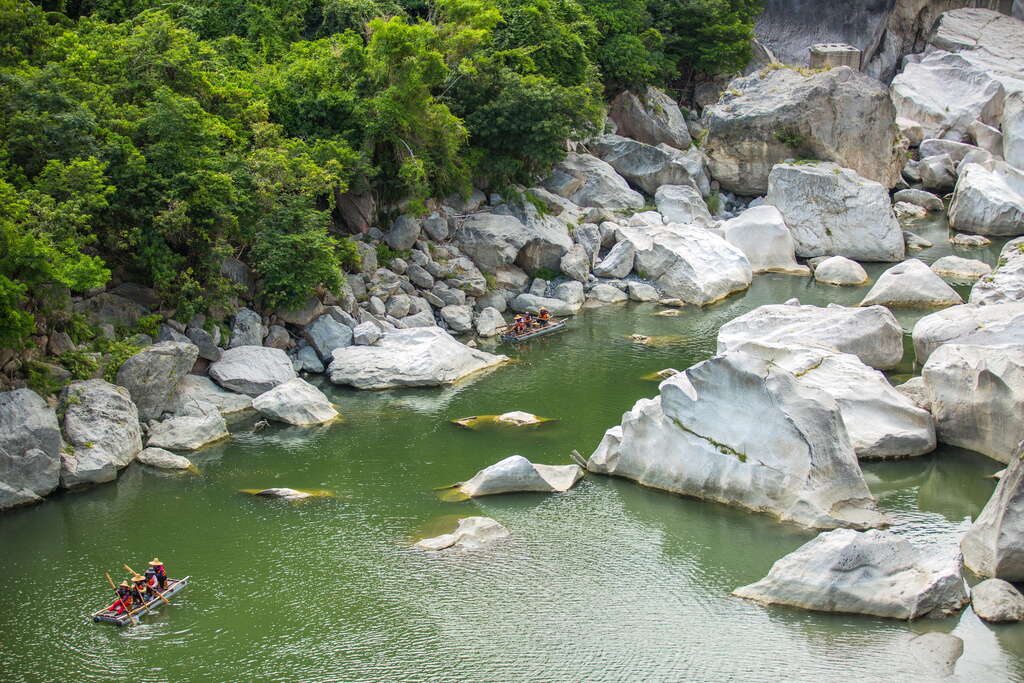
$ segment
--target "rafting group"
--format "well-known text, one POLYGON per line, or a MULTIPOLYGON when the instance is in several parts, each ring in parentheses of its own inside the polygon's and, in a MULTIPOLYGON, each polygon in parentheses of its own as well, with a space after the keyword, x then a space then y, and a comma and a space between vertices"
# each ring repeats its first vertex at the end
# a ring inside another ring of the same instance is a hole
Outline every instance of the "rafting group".
POLYGON ((120 615, 144 605, 155 598, 167 588, 167 575, 165 566, 158 558, 154 558, 149 564, 143 575, 136 574, 129 580, 122 581, 115 589, 117 599, 105 610, 120 615))
POLYGON ((540 308, 536 317, 528 312, 516 315, 512 327, 513 332, 517 335, 525 334, 526 332, 546 327, 551 322, 551 317, 547 308, 540 308))

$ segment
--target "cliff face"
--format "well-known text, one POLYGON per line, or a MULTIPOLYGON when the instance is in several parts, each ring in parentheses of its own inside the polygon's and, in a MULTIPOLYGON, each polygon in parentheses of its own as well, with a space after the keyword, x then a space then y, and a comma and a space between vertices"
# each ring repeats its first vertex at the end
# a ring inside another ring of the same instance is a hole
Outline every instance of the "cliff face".
POLYGON ((808 64, 808 49, 811 44, 822 42, 845 42, 860 48, 863 53, 863 71, 887 83, 896 75, 902 56, 924 50, 924 42, 935 21, 942 12, 965 7, 982 7, 1010 14, 1013 9, 1014 0, 848 0, 842 3, 823 3, 818 0, 765 0, 765 9, 756 26, 757 42, 781 62, 800 65, 808 64))

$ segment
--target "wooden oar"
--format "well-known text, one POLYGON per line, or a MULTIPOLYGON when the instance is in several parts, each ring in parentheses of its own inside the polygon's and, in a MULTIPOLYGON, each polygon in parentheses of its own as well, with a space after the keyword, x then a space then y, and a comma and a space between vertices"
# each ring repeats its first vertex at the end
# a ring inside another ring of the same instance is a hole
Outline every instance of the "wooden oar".
POLYGON ((132 624, 137 626, 139 623, 135 616, 132 613, 130 606, 126 604, 124 598, 117 593, 117 589, 108 572, 105 572, 105 576, 113 589, 118 600, 125 609, 128 616, 132 624))
MULTIPOLYGON (((149 587, 153 592, 162 599, 165 604, 170 605, 169 600, 159 591, 153 587, 149 587)), ((142 575, 126 565, 123 565, 125 569, 126 569, 136 575, 142 575)))

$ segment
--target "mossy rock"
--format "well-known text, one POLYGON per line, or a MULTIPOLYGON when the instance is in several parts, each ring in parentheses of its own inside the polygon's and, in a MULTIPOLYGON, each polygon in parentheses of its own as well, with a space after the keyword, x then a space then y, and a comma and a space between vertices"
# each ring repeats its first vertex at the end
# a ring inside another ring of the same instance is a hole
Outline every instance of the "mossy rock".
POLYGON ((498 415, 483 415, 471 416, 453 420, 452 423, 468 429, 495 428, 504 428, 508 427, 517 428, 528 427, 532 428, 557 421, 557 418, 545 418, 521 411, 514 411, 498 415))

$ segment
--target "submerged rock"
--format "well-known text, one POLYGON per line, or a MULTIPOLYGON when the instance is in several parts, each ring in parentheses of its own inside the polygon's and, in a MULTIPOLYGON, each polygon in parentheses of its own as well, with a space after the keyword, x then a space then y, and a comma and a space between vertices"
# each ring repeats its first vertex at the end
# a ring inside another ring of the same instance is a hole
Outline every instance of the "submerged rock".
POLYGON ((58 486, 61 466, 62 437, 56 414, 39 395, 29 389, 18 389, 0 393, 0 510, 41 501, 42 497, 52 492, 58 486))
POLYGON ((886 270, 878 279, 861 302, 860 306, 882 305, 892 307, 916 307, 945 306, 963 303, 961 296, 925 264, 917 259, 909 259, 886 270))
POLYGON ((974 587, 971 593, 972 608, 979 617, 985 621, 999 623, 1024 621, 1024 596, 1010 583, 1001 579, 991 578, 983 581, 974 587))
POLYGON ((275 387, 252 400, 252 407, 268 418, 298 426, 316 425, 332 421, 338 417, 338 413, 324 394, 318 389, 301 378, 296 378, 275 387))
POLYGON ((75 488, 86 485, 114 481, 119 470, 131 463, 142 449, 141 431, 138 412, 126 388, 97 379, 72 383, 62 391, 61 406, 64 413, 64 434, 74 451, 62 454, 61 485, 66 488, 75 488))
POLYGON ((768 183, 767 203, 776 206, 781 213, 795 241, 796 254, 801 257, 839 255, 860 261, 901 261, 905 254, 904 240, 899 224, 894 215, 886 187, 833 163, 820 162, 802 163, 779 163, 771 171, 768 183))
POLYGON ((957 660, 963 655, 964 647, 963 640, 957 636, 937 631, 933 631, 909 637, 906 644, 911 656, 923 673, 945 678, 953 676, 957 660))
POLYGON ((485 425, 495 425, 517 427, 531 427, 555 421, 554 419, 541 417, 522 411, 512 411, 498 415, 485 415, 473 416, 452 420, 454 424, 471 429, 475 429, 485 425))
POLYGON ((273 498, 289 501, 305 500, 314 497, 313 494, 289 488, 270 488, 261 490, 251 491, 252 495, 264 497, 273 498))
POLYGON ((505 527, 491 518, 477 516, 460 519, 454 532, 436 537, 422 540, 416 543, 416 547, 423 550, 434 551, 450 548, 465 550, 478 550, 500 540, 506 539, 511 535, 505 527))
POLYGON ((1017 447, 1009 461, 1009 465, 988 502, 964 536, 960 543, 966 566, 981 576, 994 577, 1017 582, 1024 581, 1024 441, 1017 447))
POLYGON ((863 614, 900 619, 915 619, 932 613, 947 614, 957 611, 969 601, 962 574, 960 557, 944 558, 923 551, 904 539, 886 531, 872 530, 860 532, 849 529, 838 529, 824 533, 777 561, 764 579, 733 591, 734 595, 769 604, 782 604, 820 611, 863 614))
POLYGON ((138 419, 142 421, 159 418, 164 412, 172 409, 179 383, 194 365, 199 355, 199 349, 193 343, 169 342, 155 344, 126 359, 117 373, 116 383, 128 389, 131 398, 138 410, 138 419))
POLYGON ((845 526, 864 528, 881 525, 885 519, 874 510, 874 502, 865 482, 836 401, 822 390, 802 385, 794 374, 776 364, 746 353, 732 352, 700 363, 662 382, 658 399, 641 399, 624 416, 621 426, 610 429, 587 463, 590 471, 629 478, 650 487, 772 514, 782 520, 818 528, 845 526))
POLYGON ((1024 302, 1024 237, 1008 241, 1001 251, 997 267, 991 274, 983 277, 975 284, 971 291, 969 302, 973 304, 990 304, 1012 302, 1024 302))
POLYGON ((508 358, 502 355, 494 355, 467 347, 456 340, 448 333, 435 326, 392 331, 386 334, 373 346, 352 346, 336 350, 328 371, 332 383, 349 385, 359 389, 381 389, 403 386, 437 386, 452 383, 474 373, 506 362, 508 358))
POLYGON ((564 492, 571 488, 583 475, 583 470, 577 465, 558 466, 534 464, 521 455, 512 455, 480 471, 472 478, 459 486, 459 491, 469 497, 476 497, 506 493, 525 492, 564 492))
POLYGON ((161 448, 150 447, 141 451, 136 458, 139 463, 152 467, 160 469, 179 470, 189 470, 194 468, 192 462, 187 458, 173 454, 161 448))
POLYGON ((285 351, 275 348, 252 346, 240 346, 224 351, 220 360, 210 365, 209 376, 223 387, 229 390, 255 397, 298 376, 285 351))
POLYGON ((822 308, 800 304, 795 305, 781 304, 765 305, 736 318, 721 327, 718 336, 718 354, 751 341, 777 344, 824 345, 845 353, 855 354, 866 365, 882 370, 894 368, 901 362, 903 354, 903 330, 889 309, 879 306, 864 308, 848 308, 833 304, 822 308))

